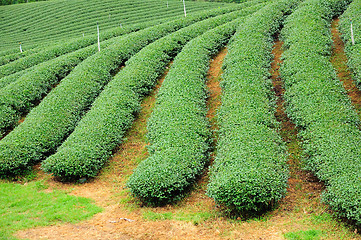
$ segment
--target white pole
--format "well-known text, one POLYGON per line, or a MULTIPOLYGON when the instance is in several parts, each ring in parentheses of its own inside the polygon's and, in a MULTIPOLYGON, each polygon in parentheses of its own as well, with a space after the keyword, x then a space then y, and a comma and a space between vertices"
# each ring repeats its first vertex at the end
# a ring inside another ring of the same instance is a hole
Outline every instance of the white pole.
POLYGON ((353 31, 352 20, 351 22, 351 35, 352 45, 355 45, 354 34, 353 36, 353 31))
POLYGON ((84 33, 82 34, 83 36, 84 38, 84 33))
POLYGON ((186 13, 185 0, 183 0, 184 10, 185 17, 186 17, 186 13))
POLYGON ((168 7, 168 0, 167 2, 167 9, 168 7))
POLYGON ((100 36, 99 31, 99 26, 97 21, 97 27, 98 41, 98 50, 100 53, 100 45, 99 34, 100 36))
POLYGON ((20 47, 20 51, 22 54, 23 50, 22 52, 21 42, 19 43, 20 47))

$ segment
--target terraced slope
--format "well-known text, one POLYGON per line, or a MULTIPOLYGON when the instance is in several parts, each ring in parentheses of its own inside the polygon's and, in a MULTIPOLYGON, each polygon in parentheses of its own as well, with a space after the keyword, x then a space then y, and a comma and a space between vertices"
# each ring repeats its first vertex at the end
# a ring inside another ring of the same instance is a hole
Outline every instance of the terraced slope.
MULTIPOLYGON (((24 50, 29 46, 36 45, 42 45, 64 39, 68 40, 69 38, 85 36, 96 33, 96 23, 99 23, 101 31, 116 27, 125 26, 146 21, 159 20, 171 17, 180 17, 184 16, 182 1, 174 0, 168 0, 168 6, 165 1, 157 0, 136 1, 126 0, 95 0, 90 2, 86 0, 72 0, 64 1, 56 0, 52 1, 38 2, 25 4, 5 6, 0 6, 0 34, 1 38, 0 51, 10 48, 14 48, 18 51, 18 43, 22 41, 24 50)), ((191 14, 197 11, 216 8, 225 4, 221 3, 196 2, 191 1, 186 4, 187 13, 191 14)))

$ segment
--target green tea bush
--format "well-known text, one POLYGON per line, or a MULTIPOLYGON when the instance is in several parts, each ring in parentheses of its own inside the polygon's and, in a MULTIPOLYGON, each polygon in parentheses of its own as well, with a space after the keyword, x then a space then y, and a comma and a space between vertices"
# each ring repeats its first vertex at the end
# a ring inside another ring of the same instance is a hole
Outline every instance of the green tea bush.
MULTIPOLYGON (((60 56, 67 53, 75 51, 93 44, 97 43, 97 36, 92 35, 88 37, 80 38, 61 44, 49 47, 48 48, 33 54, 20 58, 17 60, 9 63, 0 67, 0 78, 4 77, 17 72, 33 66, 43 62, 60 56)), ((122 35, 130 33, 136 31, 143 28, 148 25, 141 24, 143 25, 121 28, 117 31, 109 31, 102 35, 102 41, 113 37, 122 35)))
POLYGON ((234 9, 219 9, 200 13, 191 17, 172 21, 129 34, 120 39, 102 51, 88 58, 77 66, 65 79, 44 98, 42 102, 28 114, 24 122, 21 124, 0 141, 0 177, 19 174, 24 170, 30 168, 34 164, 46 158, 49 154, 53 153, 56 149, 73 130, 81 118, 94 100, 111 78, 111 73, 115 71, 128 59, 144 47, 150 43, 177 30, 209 17, 218 15, 224 12, 228 12, 234 9))
POLYGON ((337 0, 309 0, 302 3, 299 8, 286 21, 282 36, 285 42, 284 64, 281 68, 281 74, 285 84, 286 92, 284 96, 286 103, 286 109, 290 117, 302 131, 299 132, 302 138, 306 167, 315 173, 318 178, 326 183, 326 190, 321 198, 337 213, 354 221, 359 225, 361 212, 360 197, 361 188, 360 181, 361 168, 360 163, 361 150, 360 146, 361 136, 359 128, 360 121, 341 83, 337 78, 330 61, 332 40, 330 30, 330 21, 344 10, 351 1, 337 0))
POLYGON ((218 113, 219 135, 217 154, 214 164, 210 169, 210 182, 208 186, 207 194, 214 199, 217 203, 227 207, 234 211, 243 213, 250 212, 261 212, 271 207, 286 194, 288 171, 286 164, 285 146, 277 132, 278 125, 274 116, 275 108, 275 98, 271 91, 271 83, 269 79, 269 71, 272 59, 271 53, 274 40, 272 36, 278 33, 285 17, 300 2, 287 0, 272 3, 255 13, 241 25, 232 39, 224 65, 224 75, 221 83, 222 91, 222 104, 218 113))
POLYGON ((154 86, 158 77, 164 70, 167 64, 182 48, 191 39, 215 27, 231 20, 242 14, 247 14, 255 11, 256 7, 219 16, 202 21, 181 29, 160 39, 144 48, 138 53, 125 63, 125 67, 113 79, 95 101, 90 110, 79 123, 74 131, 58 149, 57 153, 45 160, 42 165, 43 170, 50 172, 54 175, 69 179, 77 179, 83 177, 94 177, 98 172, 109 157, 113 150, 122 140, 127 129, 130 127, 135 115, 140 107, 140 101, 154 86))
POLYGON ((210 148, 210 137, 209 124, 206 118, 207 109, 206 104, 207 94, 205 84, 206 75, 208 70, 210 57, 221 47, 226 43, 244 18, 235 21, 211 30, 188 43, 176 58, 159 91, 155 108, 148 122, 148 138, 150 142, 149 151, 150 156, 146 160, 142 161, 128 180, 127 185, 131 190, 132 194, 144 202, 154 205, 158 205, 174 201, 188 188, 193 184, 196 179, 202 172, 208 160, 210 148))
MULTIPOLYGON (((23 42, 23 49, 28 49, 29 46, 47 43, 52 44, 55 42, 69 41, 69 38, 80 37, 83 33, 87 36, 96 32, 96 23, 98 22, 101 30, 101 34, 106 30, 117 27, 121 23, 122 27, 146 22, 155 21, 163 23, 165 19, 173 18, 173 20, 184 16, 182 2, 175 0, 169 0, 167 5, 165 1, 155 0, 144 0, 138 1, 124 0, 120 1, 114 0, 94 0, 90 3, 85 0, 70 0, 66 1, 54 1, 13 6, 3 6, 2 17, 7 21, 0 21, 0 34, 2 37, 2 42, 0 49, 15 48, 19 51, 18 42, 23 42)), ((188 16, 200 11, 214 9, 220 7, 224 7, 226 4, 217 3, 191 2, 187 4, 187 10, 188 16)), ((236 6, 233 4, 227 4, 229 6, 236 6)))

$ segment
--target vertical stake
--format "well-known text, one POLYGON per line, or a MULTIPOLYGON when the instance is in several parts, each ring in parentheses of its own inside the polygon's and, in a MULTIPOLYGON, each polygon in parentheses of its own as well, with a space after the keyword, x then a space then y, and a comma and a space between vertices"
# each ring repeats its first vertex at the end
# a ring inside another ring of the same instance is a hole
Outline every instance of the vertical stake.
POLYGON ((22 47, 21 46, 21 42, 19 42, 20 50, 21 53, 23 53, 22 47))
POLYGON ((355 42, 353 32, 352 20, 350 20, 351 22, 351 35, 352 45, 355 45, 355 42))
POLYGON ((100 53, 100 46, 99 33, 99 26, 97 21, 97 27, 98 41, 98 50, 100 53))
POLYGON ((167 2, 167 9, 168 7, 168 0, 167 2))
POLYGON ((185 0, 183 0, 184 10, 185 17, 186 17, 186 13, 185 0))

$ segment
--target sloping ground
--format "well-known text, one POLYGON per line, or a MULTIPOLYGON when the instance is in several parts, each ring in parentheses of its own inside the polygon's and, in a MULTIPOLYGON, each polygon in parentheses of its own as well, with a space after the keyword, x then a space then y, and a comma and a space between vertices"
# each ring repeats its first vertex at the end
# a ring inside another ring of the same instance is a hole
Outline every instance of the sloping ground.
MULTIPOLYGON (((99 23, 101 31, 116 27, 125 26, 146 21, 159 20, 171 17, 180 17, 184 16, 183 6, 182 2, 175 0, 168 1, 168 7, 166 1, 156 0, 137 1, 123 0, 119 1, 115 0, 96 0, 91 2, 84 0, 70 0, 66 1, 58 0, 53 1, 37 2, 32 3, 6 6, 0 6, 0 30, 1 42, 0 51, 12 48, 19 48, 19 42, 22 42, 24 49, 32 45, 40 45, 55 41, 67 40, 71 37, 80 37, 84 35, 96 34, 96 24, 99 23)), ((226 5, 222 3, 197 2, 192 1, 187 3, 186 8, 188 15, 197 11, 210 9, 226 5)))
MULTIPOLYGON (((190 194, 177 204, 155 208, 145 207, 135 200, 124 187, 127 179, 139 162, 147 158, 146 122, 154 106, 157 90, 165 76, 163 76, 152 94, 143 101, 141 112, 127 135, 127 141, 120 145, 118 150, 109 164, 95 180, 81 185, 77 185, 60 183, 49 177, 39 174, 50 185, 50 189, 62 189, 68 191, 73 195, 86 197, 94 199, 98 205, 103 207, 104 211, 90 220, 77 224, 60 224, 48 227, 43 227, 21 231, 16 235, 21 238, 32 239, 82 239, 86 240, 101 239, 243 239, 263 239, 268 240, 277 239, 307 239, 301 236, 310 236, 309 239, 361 239, 359 235, 353 232, 356 230, 332 218, 325 205, 320 203, 320 192, 322 188, 313 178, 297 166, 299 148, 295 147, 294 130, 285 130, 284 134, 289 136, 287 145, 296 152, 289 158, 294 158, 295 165, 290 184, 289 193, 281 202, 278 208, 267 214, 257 218, 245 220, 228 218, 205 193, 208 178, 206 174, 201 178, 190 194)), ((220 91, 219 87, 214 87, 220 79, 220 67, 225 53, 225 49, 212 59, 208 77, 208 85, 210 92, 210 98, 208 102, 210 107, 209 117, 211 118, 220 96, 212 93, 220 91)))

